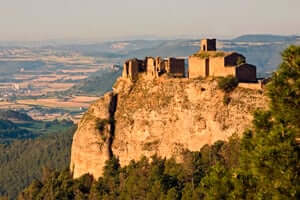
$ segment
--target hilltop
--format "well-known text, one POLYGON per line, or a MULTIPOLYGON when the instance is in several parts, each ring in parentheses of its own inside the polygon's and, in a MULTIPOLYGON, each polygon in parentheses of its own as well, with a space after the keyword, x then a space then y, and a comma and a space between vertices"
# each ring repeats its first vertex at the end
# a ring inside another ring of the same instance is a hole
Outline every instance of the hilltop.
POLYGON ((171 78, 165 76, 152 80, 140 78, 134 83, 124 78, 119 78, 114 85, 114 91, 107 93, 90 107, 83 117, 73 138, 71 161, 71 168, 75 178, 87 173, 93 174, 97 179, 102 173, 102 169, 106 161, 113 155, 119 158, 122 166, 127 165, 132 160, 139 160, 142 155, 149 157, 155 154, 166 158, 175 157, 180 161, 180 155, 185 149, 196 151, 206 144, 212 144, 218 140, 225 140, 234 133, 240 133, 251 124, 253 110, 260 108, 264 108, 266 104, 266 99, 261 91, 239 88, 230 94, 231 101, 228 105, 223 103, 225 93, 217 88, 217 80, 198 79, 171 78))
POLYGON ((154 155, 169 158, 174 157, 178 161, 183 160, 182 155, 185 150, 196 151, 206 144, 210 145, 219 140, 225 140, 235 133, 240 133, 248 127, 252 119, 252 113, 255 109, 264 108, 266 101, 262 91, 261 84, 257 82, 256 73, 256 67, 246 63, 246 59, 243 55, 233 52, 217 51, 216 39, 202 39, 199 53, 208 55, 204 58, 193 55, 189 57, 189 63, 188 72, 186 73, 184 59, 176 58, 147 57, 143 60, 135 59, 127 60, 124 64, 122 76, 116 82, 113 87, 113 91, 106 94, 89 108, 81 120, 73 139, 71 163, 70 168, 76 178, 88 173, 97 178, 101 176, 105 162, 114 156, 118 157, 122 166, 128 165, 131 160, 138 160, 143 156, 150 157, 154 155), (233 82, 249 85, 247 87, 259 86, 257 91, 238 88, 233 92, 224 92, 218 88, 218 84, 216 78, 232 77, 233 82))

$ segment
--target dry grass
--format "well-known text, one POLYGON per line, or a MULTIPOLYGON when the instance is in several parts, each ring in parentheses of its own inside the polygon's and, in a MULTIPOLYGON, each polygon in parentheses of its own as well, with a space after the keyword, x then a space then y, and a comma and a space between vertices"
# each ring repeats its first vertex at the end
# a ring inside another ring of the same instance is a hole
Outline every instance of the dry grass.
POLYGON ((78 108, 82 107, 84 108, 88 108, 91 102, 97 100, 95 99, 99 99, 96 97, 92 97, 82 96, 80 97, 75 97, 71 99, 68 99, 65 101, 61 99, 52 98, 48 99, 39 99, 35 100, 31 99, 27 100, 21 100, 17 101, 18 104, 33 105, 38 105, 46 107, 59 108, 78 108))
POLYGON ((64 90, 71 88, 74 84, 72 83, 51 83, 51 84, 47 82, 36 82, 32 85, 37 88, 45 87, 51 89, 64 90))
POLYGON ((84 107, 88 107, 88 104, 84 103, 78 103, 70 101, 62 101, 58 99, 38 99, 36 100, 20 100, 17 102, 21 104, 32 105, 38 105, 47 107, 58 108, 75 108, 84 107))
POLYGON ((33 80, 36 82, 49 82, 58 80, 65 77, 65 75, 61 75, 51 74, 53 75, 44 76, 40 76, 36 79, 33 80))
POLYGON ((92 102, 98 99, 99 99, 99 97, 95 97, 83 96, 75 96, 72 100, 72 101, 77 102, 85 103, 86 102, 92 102))
POLYGON ((36 76, 34 75, 27 75, 29 74, 24 75, 26 74, 22 75, 21 74, 19 75, 20 74, 16 75, 13 77, 17 80, 27 80, 32 78, 36 76))
POLYGON ((28 105, 20 104, 13 103, 9 102, 0 102, 0 109, 19 109, 23 108, 25 109, 30 107, 28 105))
POLYGON ((81 75, 77 76, 65 76, 64 79, 67 80, 65 79, 78 80, 82 80, 87 78, 88 76, 83 75, 79 76, 81 75))

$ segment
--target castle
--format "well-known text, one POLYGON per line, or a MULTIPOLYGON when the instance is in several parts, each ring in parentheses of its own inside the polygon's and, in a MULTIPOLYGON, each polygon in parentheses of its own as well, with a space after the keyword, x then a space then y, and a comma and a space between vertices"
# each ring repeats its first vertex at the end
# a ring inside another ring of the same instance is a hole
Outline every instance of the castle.
POLYGON ((171 58, 163 59, 159 57, 155 58, 147 57, 143 60, 139 60, 135 58, 128 60, 124 63, 123 73, 122 77, 127 78, 131 80, 136 80, 141 72, 146 75, 146 77, 152 78, 156 78, 166 73, 175 77, 186 77, 190 78, 209 77, 223 77, 231 75, 237 78, 241 82, 257 82, 256 73, 256 66, 246 63, 246 58, 242 55, 235 52, 231 52, 217 51, 216 44, 216 39, 203 39, 201 42, 201 47, 199 51, 188 58, 188 74, 185 74, 185 60, 177 58, 171 58))
POLYGON ((231 52, 217 51, 216 48, 216 39, 205 39, 201 41, 201 46, 200 51, 189 57, 188 61, 189 63, 189 78, 206 77, 210 76, 217 77, 224 77, 230 75, 234 76, 241 82, 253 82, 257 81, 256 74, 256 66, 246 63, 246 58, 242 55, 235 52, 231 52))
POLYGON ((135 58, 133 59, 127 60, 124 64, 122 77, 127 78, 131 80, 135 80, 138 78, 138 74, 140 73, 144 73, 147 77, 152 78, 156 78, 165 73, 171 74, 176 77, 184 77, 185 75, 185 63, 184 59, 172 58, 163 59, 160 57, 155 58, 151 57, 147 57, 143 60, 140 60, 135 58))

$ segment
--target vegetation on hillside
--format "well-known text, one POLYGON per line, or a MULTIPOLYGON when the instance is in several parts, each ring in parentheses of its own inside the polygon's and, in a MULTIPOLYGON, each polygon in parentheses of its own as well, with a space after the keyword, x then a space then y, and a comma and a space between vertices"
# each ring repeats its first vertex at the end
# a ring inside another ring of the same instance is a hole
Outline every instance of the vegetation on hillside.
POLYGON ((17 121, 33 121, 33 119, 29 116, 26 114, 19 112, 11 110, 0 110, 0 119, 4 119, 5 120, 7 119, 17 121))
POLYGON ((35 70, 39 69, 46 67, 45 63, 42 61, 38 61, 39 60, 35 61, 0 61, 0 73, 3 77, 4 75, 6 76, 19 72, 21 68, 25 69, 26 70, 35 70))
POLYGON ((49 121, 38 121, 34 120, 25 114, 14 111, 5 111, 6 114, 11 113, 8 115, 2 115, 0 110, 0 143, 9 143, 15 140, 26 139, 32 139, 40 136, 62 131, 66 131, 68 129, 73 126, 73 122, 67 120, 57 121, 59 120, 49 121))
POLYGON ((43 167, 47 167, 51 169, 61 170, 69 166, 70 158, 70 152, 74 128, 70 129, 71 130, 51 134, 34 139, 20 140, 16 140, 8 144, 0 144, 0 153, 1 151, 0 160, 0 195, 7 196, 7 195, 11 198, 15 198, 19 191, 28 186, 33 180, 42 178, 41 177, 43 167))
POLYGON ((277 72, 273 75, 267 91, 270 98, 270 109, 255 111, 252 129, 246 130, 241 140, 233 136, 227 143, 220 141, 211 146, 206 145, 198 152, 186 152, 183 163, 179 164, 172 159, 165 159, 153 156, 150 162, 146 157, 137 162, 132 161, 127 167, 120 167, 117 157, 107 161, 103 176, 98 180, 94 180, 88 174, 74 181, 68 170, 57 172, 46 173, 43 180, 35 181, 19 195, 19 199, 25 200, 30 199, 160 199, 287 199, 300 199, 300 149, 296 142, 296 137, 299 137, 300 75, 300 46, 291 46, 282 53, 283 62, 277 72))
POLYGON ((0 139, 14 139, 19 138, 17 139, 26 138, 34 137, 34 134, 30 133, 28 130, 20 128, 15 124, 12 122, 8 120, 0 120, 0 139))
POLYGON ((238 79, 236 77, 230 76, 226 76, 228 77, 220 77, 218 80, 218 87, 225 92, 228 93, 234 90, 238 85, 238 79))
POLYGON ((155 156, 150 160, 145 157, 137 162, 132 161, 127 167, 120 167, 119 160, 116 158, 107 161, 104 170, 104 175, 98 181, 94 181, 89 175, 85 175, 74 181, 69 171, 65 170, 60 172, 54 171, 42 177, 48 176, 43 180, 33 182, 19 197, 19 199, 154 199, 177 199, 182 197, 183 199, 199 198, 204 194, 200 192, 198 188, 202 188, 201 181, 204 177, 208 175, 211 167, 220 162, 224 167, 229 168, 236 165, 237 160, 231 160, 236 156, 230 157, 240 151, 236 151, 239 146, 238 140, 235 136, 227 143, 220 141, 209 147, 208 145, 203 147, 200 152, 186 152, 184 156, 184 164, 177 164, 174 159, 163 159, 155 156))
POLYGON ((109 91, 112 90, 112 86, 113 84, 120 75, 121 73, 121 67, 120 69, 110 70, 101 70, 97 72, 88 78, 84 80, 73 86, 73 87, 66 91, 62 92, 63 95, 93 95, 100 96, 109 91))
POLYGON ((230 98, 229 93, 233 91, 238 85, 238 79, 236 77, 230 76, 226 76, 228 77, 220 77, 218 80, 218 85, 219 89, 220 89, 225 92, 223 99, 223 103, 224 105, 228 105, 231 101, 231 96, 230 98))
POLYGON ((1 111, 0 116, 4 119, 0 119, 0 195, 7 195, 11 198, 14 199, 19 192, 25 187, 26 187, 35 179, 41 178, 42 167, 47 167, 59 170, 67 167, 70 161, 70 151, 73 134, 75 130, 74 124, 69 121, 35 121, 25 114, 13 111, 1 111), (18 123, 5 119, 7 118, 17 120, 18 123))

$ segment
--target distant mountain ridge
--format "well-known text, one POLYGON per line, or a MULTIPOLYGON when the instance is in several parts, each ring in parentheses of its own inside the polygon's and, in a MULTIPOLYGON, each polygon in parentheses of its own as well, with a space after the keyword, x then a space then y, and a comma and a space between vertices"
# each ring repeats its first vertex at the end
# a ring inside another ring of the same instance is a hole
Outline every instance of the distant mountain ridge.
POLYGON ((300 40, 300 36, 293 35, 289 36, 278 35, 266 34, 249 34, 245 35, 242 35, 233 39, 232 41, 237 42, 272 42, 289 41, 293 41, 298 39, 299 38, 300 40))

